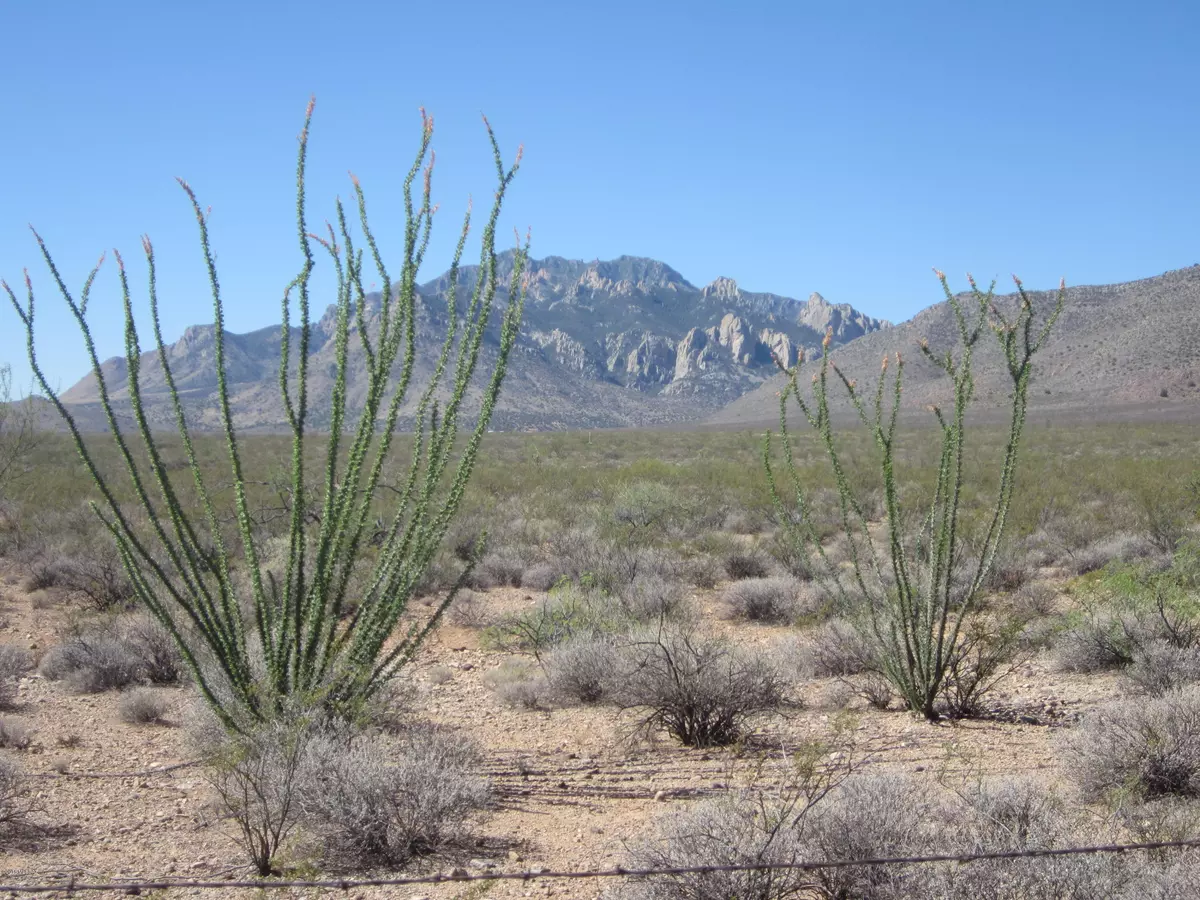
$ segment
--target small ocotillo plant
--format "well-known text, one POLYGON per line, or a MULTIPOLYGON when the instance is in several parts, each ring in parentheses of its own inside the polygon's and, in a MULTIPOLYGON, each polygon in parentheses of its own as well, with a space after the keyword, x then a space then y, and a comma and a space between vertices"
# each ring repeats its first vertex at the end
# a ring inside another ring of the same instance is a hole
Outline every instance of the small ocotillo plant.
POLYGON ((126 268, 115 251, 124 311, 129 401, 144 453, 144 463, 120 426, 88 322, 88 297, 101 264, 91 271, 77 299, 64 282, 43 239, 34 233, 46 264, 84 339, 104 412, 136 501, 128 509, 117 499, 117 474, 101 471, 71 413, 51 388, 35 355, 35 290, 26 271, 26 302, 2 284, 26 329, 29 361, 41 388, 62 417, 102 498, 93 508, 114 538, 138 598, 171 631, 202 694, 228 729, 246 731, 301 702, 353 714, 409 660, 455 596, 452 589, 428 618, 391 640, 419 580, 428 568, 460 503, 497 399, 519 327, 528 243, 516 249, 507 306, 502 311, 494 368, 482 379, 480 409, 474 426, 460 435, 459 424, 494 305, 499 278, 494 235, 504 197, 521 159, 508 168, 485 118, 498 178, 494 203, 483 230, 479 273, 464 303, 455 292, 472 214, 467 209, 449 273, 446 337, 415 403, 411 456, 380 528, 372 515, 385 465, 395 472, 390 454, 403 405, 412 391, 416 364, 417 277, 432 231, 433 120, 422 111, 421 144, 404 181, 404 246, 398 279, 390 275, 368 222, 365 195, 356 178, 353 183, 365 251, 355 246, 341 200, 325 236, 310 233, 306 220, 305 167, 312 102, 299 138, 296 206, 302 266, 283 294, 279 384, 292 440, 290 475, 291 508, 284 573, 276 579, 267 568, 255 538, 225 369, 222 296, 208 231, 208 216, 188 183, 180 181, 195 214, 215 312, 214 346, 219 412, 230 466, 236 534, 228 546, 212 488, 201 470, 159 323, 153 246, 143 238, 155 343, 187 462, 190 500, 169 474, 138 387, 142 359, 126 268), (336 362, 318 518, 303 514, 308 487, 304 463, 309 428, 310 281, 320 247, 336 272, 336 362), (352 428, 347 417, 347 384, 352 339, 357 342, 366 368, 362 411, 352 428), (367 318, 363 255, 377 271, 382 290, 376 319, 367 318), (364 583, 351 578, 372 542, 373 567, 364 583), (299 303, 299 328, 290 327, 292 301, 299 303), (237 565, 247 577, 234 579, 237 565))
POLYGON ((1012 497, 1034 356, 1046 341, 1065 301, 1065 283, 1060 284, 1056 305, 1038 329, 1032 300, 1018 278, 1019 309, 1011 322, 994 305, 994 281, 985 293, 970 277, 970 305, 952 293, 943 272, 936 272, 958 328, 959 350, 938 355, 923 340, 919 346, 923 356, 950 378, 954 402, 948 413, 937 406, 931 408, 941 429, 941 447, 934 493, 918 535, 906 534, 895 474, 896 433, 902 395, 903 357, 897 352, 889 390, 890 357, 885 355, 872 398, 830 360, 831 332, 825 336, 819 368, 812 378, 812 397, 806 400, 798 382, 804 355, 787 373, 787 385, 780 395, 780 429, 785 483, 778 480, 772 460, 772 434, 767 432, 762 450, 771 494, 790 539, 806 551, 815 551, 823 565, 823 580, 845 605, 852 605, 848 589, 856 588, 864 603, 883 674, 911 709, 933 720, 957 651, 961 626, 972 611, 993 566, 1012 497), (966 437, 965 414, 974 396, 973 351, 988 326, 998 339, 1012 384, 1010 425, 995 499, 975 560, 962 575, 965 558, 960 517, 966 437), (844 576, 825 555, 794 460, 793 439, 787 424, 788 401, 792 399, 815 432, 831 467, 839 501, 840 525, 848 543, 852 565, 844 576), (829 391, 830 371, 840 380, 855 411, 873 437, 882 478, 886 524, 883 548, 873 539, 864 507, 853 490, 831 422, 829 391), (789 509, 783 495, 785 488, 794 507, 789 509))

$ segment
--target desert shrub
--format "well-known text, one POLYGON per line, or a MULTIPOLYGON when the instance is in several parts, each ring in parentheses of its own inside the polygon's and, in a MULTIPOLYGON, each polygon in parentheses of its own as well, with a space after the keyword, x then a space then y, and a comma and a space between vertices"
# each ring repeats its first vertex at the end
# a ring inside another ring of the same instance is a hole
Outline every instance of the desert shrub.
POLYGON ((22 723, 9 719, 2 719, 0 723, 0 748, 19 750, 28 749, 32 742, 33 731, 22 723))
POLYGON ((998 550, 994 559, 993 565, 986 578, 985 583, 990 590, 1010 593, 1020 590, 1033 576, 1033 566, 1019 547, 1009 542, 1004 542, 998 550))
POLYGON ((1139 524, 1147 540, 1160 552, 1173 555, 1196 517, 1196 498, 1189 492, 1181 489, 1174 483, 1141 486, 1135 493, 1139 524))
POLYGON ((1010 608, 1016 615, 1025 620, 1051 616, 1055 611, 1056 597, 1055 591, 1049 586, 1043 583, 1037 583, 1027 582, 1015 591, 1009 602, 1010 608))
POLYGON ((204 207, 186 181, 179 180, 194 218, 215 321, 212 358, 221 429, 228 452, 227 489, 220 489, 198 459, 159 324, 153 245, 143 238, 155 343, 183 453, 168 460, 166 445, 151 426, 138 384, 143 352, 123 263, 117 263, 123 288, 127 398, 137 431, 138 459, 110 401, 107 373, 93 345, 87 298, 102 264, 91 270, 78 296, 66 286, 44 241, 35 237, 54 284, 87 347, 111 441, 104 455, 83 435, 37 361, 33 281, 23 301, 4 282, 2 287, 22 324, 34 379, 66 424, 81 462, 101 495, 104 521, 131 576, 137 599, 177 640, 201 694, 231 731, 246 731, 286 713, 298 698, 322 697, 322 705, 350 718, 411 659, 449 604, 451 595, 394 639, 421 579, 441 549, 477 460, 521 326, 528 242, 501 265, 495 252, 496 221, 520 161, 505 166, 493 131, 485 121, 496 179, 491 210, 483 227, 478 270, 460 291, 459 271, 471 223, 470 212, 464 219, 447 278, 446 314, 433 315, 446 327, 432 356, 412 353, 419 304, 417 286, 434 210, 431 198, 433 120, 423 113, 420 144, 403 183, 404 249, 399 266, 388 269, 368 221, 365 193, 355 178, 353 187, 362 247, 357 255, 342 203, 325 237, 309 229, 305 186, 308 137, 314 108, 310 102, 299 139, 296 176, 300 267, 284 291, 278 380, 292 447, 280 494, 287 524, 282 578, 277 578, 265 556, 262 531, 268 524, 252 506, 229 396, 221 290, 204 207), (311 290, 317 255, 330 267, 334 306, 321 331, 335 350, 319 405, 310 378, 311 290), (363 302, 371 267, 380 281, 376 325, 369 337, 363 302), (403 413, 415 438, 397 460, 395 438, 403 413), (305 440, 320 446, 321 462, 306 453, 305 440), (232 536, 223 535, 221 521, 235 522, 232 536))
MULTIPOLYGON (((964 853, 1035 850, 1093 842, 1113 835, 1095 835, 1094 829, 1067 808, 1060 798, 1036 782, 1007 778, 994 782, 981 782, 960 793, 961 805, 950 811, 944 826, 950 837, 953 851, 964 853)), ((936 900, 972 900, 985 897, 994 900, 1025 900, 1029 898, 1063 898, 1067 900, 1105 900, 1118 895, 1119 889, 1134 882, 1130 871, 1139 860, 1122 860, 1111 853, 1087 856, 984 860, 965 866, 925 867, 919 889, 912 894, 936 900)))
POLYGON ((16 761, 5 757, 0 757, 0 828, 5 832, 12 832, 30 825, 29 815, 36 810, 36 801, 28 790, 25 776, 23 771, 16 761))
POLYGON ((777 710, 786 705, 784 678, 774 661, 719 639, 698 637, 681 628, 669 626, 636 634, 622 644, 620 669, 613 697, 619 707, 639 713, 641 725, 648 729, 661 727, 685 745, 699 747, 728 744, 742 737, 747 721, 755 715, 777 710))
POLYGON ((299 816, 298 797, 299 777, 314 730, 311 723, 302 719, 278 718, 255 729, 249 729, 234 735, 226 734, 215 715, 209 718, 210 728, 196 733, 207 756, 206 776, 216 791, 224 810, 238 825, 243 848, 258 874, 264 876, 276 874, 275 861, 278 853, 297 825, 299 816))
POLYGON ((616 600, 622 611, 630 621, 642 623, 664 620, 680 621, 689 618, 692 610, 687 593, 679 582, 656 574, 638 576, 617 594, 616 600))
POLYGON ((611 636, 578 636, 561 645, 545 657, 544 664, 547 681, 556 694, 583 703, 597 703, 605 699, 612 691, 616 667, 616 642, 611 636))
POLYGON ((1001 621, 994 621, 978 614, 971 616, 959 632, 959 639, 949 656, 940 702, 940 709, 951 718, 968 718, 981 715, 986 711, 985 700, 1000 679, 1009 674, 1024 657, 1022 636, 1026 625, 1020 619, 1009 617, 1001 621))
POLYGON ((104 612, 126 606, 133 600, 134 591, 122 564, 116 547, 109 540, 92 540, 78 552, 63 558, 58 565, 57 586, 85 599, 96 611, 104 612))
POLYGON ((665 550, 647 546, 639 540, 609 540, 589 529, 565 528, 552 535, 548 542, 548 562, 559 574, 560 578, 609 593, 616 594, 640 577, 657 575, 670 579, 676 578, 683 571, 684 563, 677 556, 665 550))
POLYGON ((472 571, 469 581, 469 586, 480 591, 496 587, 522 587, 525 568, 524 562, 514 551, 488 551, 472 571))
POLYGON ((484 627, 492 619, 486 602, 478 593, 464 589, 459 591, 446 613, 446 617, 449 622, 460 627, 479 628, 484 627))
POLYGON ((734 580, 751 579, 762 579, 770 575, 770 563, 767 557, 757 554, 736 552, 728 555, 724 562, 724 569, 729 578, 734 580))
POLYGON ((77 693, 95 693, 124 688, 140 680, 141 668, 140 661, 130 654, 127 644, 115 634, 94 631, 81 633, 48 651, 41 660, 39 671, 47 679, 53 681, 65 681, 69 689, 77 693))
POLYGON ((1124 671, 1124 675, 1138 691, 1153 695, 1159 695, 1180 689, 1187 685, 1200 680, 1200 648, 1175 646, 1165 640, 1155 640, 1140 645, 1134 650, 1131 664, 1124 671))
POLYGON ((170 705, 169 701, 154 690, 145 688, 136 688, 122 694, 118 704, 118 713, 121 720, 129 724, 141 725, 152 724, 163 724, 170 705))
POLYGON ((177 684, 185 678, 185 665, 177 645, 170 633, 162 624, 148 615, 141 614, 122 620, 120 630, 123 641, 129 653, 137 660, 141 677, 153 684, 160 685, 177 684))
POLYGON ((1085 619, 1061 634, 1053 654, 1057 667, 1064 671, 1088 674, 1123 668, 1133 662, 1138 642, 1137 625, 1133 618, 1102 614, 1088 614, 1085 619))
POLYGON ((871 707, 880 710, 885 710, 890 707, 894 694, 890 683, 877 672, 868 672, 857 686, 857 691, 871 707))
POLYGON ((1066 744, 1066 753, 1070 771, 1085 795, 1094 798, 1125 791, 1139 797, 1169 795, 1200 796, 1200 686, 1192 685, 1180 692, 1154 698, 1115 702, 1088 715, 1066 744))
MULTIPOLYGON (((834 722, 830 741, 806 743, 782 753, 781 766, 764 757, 744 787, 660 816, 648 830, 629 844, 629 868, 685 869, 692 867, 765 864, 788 865, 811 858, 802 840, 807 821, 827 798, 853 771, 853 746, 841 719, 834 722)), ((615 896, 651 900, 727 900, 734 897, 770 900, 808 894, 812 887, 812 876, 799 869, 751 870, 732 872, 683 872, 627 880, 615 896)))
POLYGON ((111 620, 79 629, 73 636, 47 652, 42 658, 39 669, 44 678, 54 681, 65 681, 70 689, 78 693, 95 693, 122 688, 141 682, 160 684, 178 683, 183 674, 183 664, 177 645, 167 630, 160 624, 147 616, 139 616, 111 620))
POLYGON ((530 566, 525 570, 522 580, 522 587, 534 591, 549 591, 564 575, 560 568, 548 562, 539 562, 530 566))
POLYGON ((635 533, 665 532, 682 512, 678 491, 663 482, 639 480, 623 485, 618 491, 614 500, 612 515, 615 522, 626 527, 635 533))
POLYGON ((806 548, 789 539, 786 532, 776 531, 765 544, 766 552, 786 573, 798 579, 807 580, 811 578, 813 573, 812 561, 806 548))
MULTIPOLYGON (((632 845, 628 868, 683 868, 718 865, 790 864, 803 860, 803 850, 792 827, 781 826, 782 803, 761 802, 750 796, 733 795, 700 802, 683 812, 660 818, 653 831, 632 845)), ((800 894, 811 880, 803 870, 781 869, 695 873, 649 878, 631 883, 617 896, 639 900, 780 900, 800 894)))
POLYGON ((834 619, 822 625, 803 641, 799 649, 799 654, 801 669, 815 677, 843 677, 877 670, 878 664, 874 648, 856 626, 844 620, 834 619))
POLYGON ((550 690, 547 680, 533 665, 524 660, 510 658, 485 674, 484 681, 505 704, 526 709, 538 709, 542 707, 550 690))
POLYGON ((58 586, 63 578, 63 568, 61 560, 55 559, 49 559, 39 556, 26 562, 28 573, 22 586, 25 591, 32 592, 47 590, 58 586))
POLYGON ((439 851, 462 840, 467 824, 490 802, 487 782, 472 773, 479 763, 478 751, 460 735, 434 730, 413 730, 397 742, 361 734, 324 733, 314 737, 307 746, 299 793, 302 822, 319 840, 325 858, 336 865, 353 866, 375 863, 402 864, 414 857, 439 851))
MULTIPOLYGON (((937 823, 945 817, 928 784, 920 780, 894 775, 860 775, 849 779, 817 808, 805 823, 803 839, 810 859, 832 861, 908 855, 930 851, 938 847, 937 823)), ((823 897, 877 900, 925 895, 908 892, 911 870, 902 866, 851 867, 814 870, 810 875, 823 897)))
POLYGON ((732 534, 747 535, 754 535, 762 532, 769 526, 769 518, 764 511, 747 509, 731 509, 724 517, 721 523, 722 529, 732 534))
POLYGON ((722 598, 730 617, 768 624, 785 624, 793 622, 799 613, 798 593, 800 584, 792 578, 747 578, 733 583, 724 588, 722 598))
POLYGON ((627 613, 608 593, 568 583, 560 583, 545 599, 526 612, 505 617, 485 631, 486 640, 503 648, 531 652, 536 656, 574 637, 616 633, 625 629, 631 623, 627 613))
POLYGON ((0 646, 0 709, 9 708, 15 703, 18 691, 19 679, 32 668, 32 659, 30 653, 22 647, 4 644, 0 646))
POLYGON ((688 583, 698 588, 711 589, 720 581, 724 573, 723 569, 717 559, 707 554, 701 554, 685 560, 681 568, 681 577, 688 583))

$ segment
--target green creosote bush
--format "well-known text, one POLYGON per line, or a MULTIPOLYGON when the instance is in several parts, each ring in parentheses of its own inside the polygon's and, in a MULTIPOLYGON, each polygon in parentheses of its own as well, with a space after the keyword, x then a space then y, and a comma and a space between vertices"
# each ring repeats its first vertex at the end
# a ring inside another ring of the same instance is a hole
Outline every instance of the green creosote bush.
POLYGON ((940 719, 939 705, 964 624, 971 616, 996 561, 1012 496, 1034 357, 1050 333, 1065 300, 1065 284, 1060 285, 1056 305, 1038 329, 1032 299, 1016 278, 1021 303, 1012 322, 994 304, 994 282, 985 293, 970 278, 973 312, 952 293, 943 273, 937 273, 960 336, 958 351, 937 355, 924 340, 920 348, 925 358, 950 378, 954 398, 948 415, 935 405, 933 412, 941 429, 941 445, 933 494, 915 537, 906 526, 895 467, 904 362, 897 353, 887 402, 890 357, 886 356, 873 392, 861 388, 831 361, 832 331, 825 336, 819 369, 812 378, 812 399, 806 399, 798 381, 804 358, 787 372, 788 384, 780 395, 780 434, 783 452, 782 481, 777 478, 770 431, 763 441, 763 462, 780 521, 796 545, 814 550, 823 565, 822 580, 845 608, 851 608, 850 592, 862 595, 871 640, 878 645, 881 670, 908 707, 931 720, 940 719), (1010 424, 996 491, 981 537, 969 551, 965 543, 964 466, 967 443, 966 413, 974 396, 973 352, 987 325, 998 339, 1012 384, 1010 424), (848 544, 851 565, 849 577, 828 561, 795 458, 794 441, 787 423, 788 400, 793 400, 818 437, 834 475, 842 533, 848 544), (882 480, 886 532, 882 549, 870 530, 870 510, 855 489, 847 460, 832 426, 829 393, 830 371, 844 387, 852 407, 873 439, 882 480), (974 558, 964 573, 964 562, 968 553, 974 558))
POLYGON ((404 181, 405 231, 399 279, 388 271, 368 222, 365 194, 353 178, 364 249, 355 245, 341 200, 325 236, 311 234, 306 220, 305 170, 312 102, 299 138, 296 208, 302 267, 283 292, 279 382, 293 447, 286 496, 320 500, 289 503, 285 561, 278 579, 264 564, 247 498, 247 483, 227 385, 223 300, 208 228, 208 216, 189 184, 180 180, 196 218, 214 306, 214 351, 219 409, 228 458, 237 536, 230 547, 221 528, 217 488, 202 472, 159 323, 153 246, 143 238, 155 342, 187 464, 174 476, 147 419, 138 383, 143 360, 124 261, 115 251, 124 312, 129 401, 143 453, 121 428, 87 317, 89 297, 100 263, 88 276, 77 299, 66 285, 44 240, 34 232, 43 258, 84 339, 104 412, 136 502, 131 509, 118 498, 118 474, 102 471, 70 411, 52 388, 37 359, 33 281, 26 274, 24 303, 6 283, 2 284, 25 329, 30 364, 38 384, 63 419, 102 498, 94 509, 115 541, 136 596, 173 635, 197 686, 227 729, 239 731, 273 718, 294 698, 352 715, 410 659, 452 601, 455 589, 397 641, 390 641, 424 573, 434 559, 469 480, 517 338, 524 297, 523 273, 529 242, 515 251, 508 303, 502 311, 494 369, 475 385, 481 349, 500 282, 494 236, 502 202, 521 160, 506 168, 487 119, 497 181, 494 203, 483 230, 480 269, 465 305, 458 300, 459 272, 471 215, 465 216, 450 270, 445 339, 415 406, 411 458, 382 520, 373 516, 401 411, 416 376, 417 281, 432 229, 433 120, 424 114, 420 147, 404 181), (327 255, 336 276, 335 374, 321 487, 309 483, 304 451, 312 423, 309 392, 310 284, 316 251, 327 255), (364 405, 355 425, 348 418, 348 362, 352 336, 366 360, 364 405), (367 326, 364 256, 375 266, 382 289, 377 325, 367 326), (459 432, 469 388, 479 394, 480 410, 473 428, 459 432), (356 568, 370 547, 374 566, 351 598, 356 568), (300 326, 291 328, 293 297, 299 304, 300 326), (244 588, 234 571, 244 567, 244 588))

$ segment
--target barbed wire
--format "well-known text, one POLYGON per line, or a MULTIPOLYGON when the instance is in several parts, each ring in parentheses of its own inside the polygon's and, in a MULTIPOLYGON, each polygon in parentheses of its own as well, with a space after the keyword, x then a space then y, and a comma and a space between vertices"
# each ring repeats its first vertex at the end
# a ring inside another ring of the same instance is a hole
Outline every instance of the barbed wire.
POLYGON ((136 896, 144 891, 175 889, 295 889, 302 888, 347 890, 371 887, 385 887, 490 881, 527 881, 547 879, 569 879, 672 876, 783 870, 813 871, 844 868, 947 863, 967 864, 979 861, 1109 854, 1170 849, 1200 848, 1200 838, 1180 840, 983 852, 967 854, 937 854, 843 860, 704 865, 677 867, 643 868, 614 867, 607 869, 558 871, 535 869, 519 872, 443 874, 371 879, 213 881, 168 879, 152 881, 76 882, 74 877, 56 884, 0 884, 0 893, 23 894, 65 892, 117 891, 136 896))

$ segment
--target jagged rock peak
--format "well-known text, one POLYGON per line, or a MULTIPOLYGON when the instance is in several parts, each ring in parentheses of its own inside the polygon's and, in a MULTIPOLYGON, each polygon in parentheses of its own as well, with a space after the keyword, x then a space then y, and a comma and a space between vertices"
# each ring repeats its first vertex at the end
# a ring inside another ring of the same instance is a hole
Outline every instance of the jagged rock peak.
POLYGON ((729 348, 735 360, 744 365, 748 365, 754 358, 754 341, 749 326, 743 318, 730 313, 723 317, 719 326, 718 344, 729 348))
POLYGON ((714 297, 720 299, 736 299, 740 296, 740 292, 737 282, 731 278, 720 276, 715 279, 702 290, 702 297, 714 297))
POLYGON ((820 333, 832 328, 835 341, 846 342, 867 333, 890 327, 890 323, 885 320, 876 319, 860 312, 848 304, 830 304, 819 292, 813 292, 800 311, 797 321, 812 328, 820 333))

